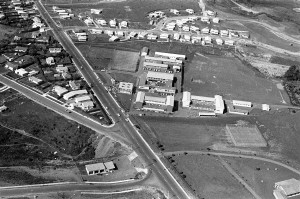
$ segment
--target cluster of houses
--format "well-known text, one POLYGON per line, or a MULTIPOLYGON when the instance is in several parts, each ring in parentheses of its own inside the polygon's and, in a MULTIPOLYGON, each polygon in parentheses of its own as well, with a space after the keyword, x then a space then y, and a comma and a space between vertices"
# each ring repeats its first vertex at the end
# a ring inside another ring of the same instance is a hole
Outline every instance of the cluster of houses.
POLYGON ((78 107, 85 111, 87 111, 93 108, 94 107, 94 103, 91 96, 86 89, 80 89, 80 81, 81 80, 77 81, 70 80, 67 85, 69 87, 68 89, 62 86, 57 85, 52 88, 52 92, 55 92, 58 97, 62 97, 65 101, 67 106, 68 105, 72 110, 74 107, 78 107))
POLYGON ((55 6, 53 6, 52 9, 55 13, 57 13, 61 19, 69 19, 74 17, 75 16, 71 11, 71 9, 60 9, 59 7, 55 6))
POLYGON ((123 20, 124 21, 117 21, 116 19, 112 19, 107 22, 105 19, 96 19, 95 21, 98 25, 105 26, 109 26, 113 28, 127 28, 128 26, 128 22, 123 20))
MULTIPOLYGON (((148 14, 149 19, 150 18, 161 18, 165 16, 166 16, 165 12, 161 11, 155 11, 148 14)), ((180 11, 176 9, 170 9, 169 12, 174 13, 172 14, 179 15, 180 13, 180 11)), ((186 9, 183 11, 191 15, 195 13, 196 12, 192 9, 186 9)))
POLYGON ((4 0, 0 1, 0 20, 6 18, 6 19, 9 24, 18 23, 27 20, 31 17, 36 15, 36 8, 34 5, 34 1, 32 0, 4 0))
POLYGON ((87 41, 88 39, 88 33, 82 30, 73 30, 74 35, 77 37, 78 41, 87 41))

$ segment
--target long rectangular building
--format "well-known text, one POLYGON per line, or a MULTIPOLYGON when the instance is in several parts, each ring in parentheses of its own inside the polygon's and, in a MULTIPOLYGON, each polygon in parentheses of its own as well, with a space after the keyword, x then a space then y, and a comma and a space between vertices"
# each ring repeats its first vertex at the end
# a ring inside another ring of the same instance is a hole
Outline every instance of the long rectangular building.
POLYGON ((148 71, 146 79, 149 81, 149 80, 152 81, 173 81, 174 77, 174 74, 168 73, 164 73, 158 72, 148 71))
POLYGON ((66 100, 68 100, 73 97, 77 95, 87 94, 88 93, 87 90, 83 89, 84 90, 78 90, 72 91, 63 95, 63 98, 66 100))
POLYGON ((182 65, 183 61, 182 63, 182 60, 166 59, 167 58, 155 57, 147 56, 146 54, 145 59, 145 61, 150 62, 154 62, 166 64, 173 64, 182 65))
POLYGON ((185 55, 177 54, 168 53, 160 52, 155 52, 155 56, 168 57, 166 58, 173 59, 178 59, 182 60, 186 59, 186 56, 185 55))

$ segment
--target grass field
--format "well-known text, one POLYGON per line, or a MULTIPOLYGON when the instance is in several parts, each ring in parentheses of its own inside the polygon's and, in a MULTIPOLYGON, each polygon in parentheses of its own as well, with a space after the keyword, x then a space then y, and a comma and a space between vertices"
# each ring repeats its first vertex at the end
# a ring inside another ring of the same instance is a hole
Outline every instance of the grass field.
POLYGON ((86 24, 82 21, 78 19, 74 18, 75 19, 61 19, 59 20, 61 24, 65 27, 66 26, 86 26, 86 24))
POLYGON ((251 194, 222 166, 217 157, 204 155, 182 155, 173 157, 177 170, 187 177, 184 179, 189 183, 194 190, 195 188, 198 198, 203 198, 212 199, 216 198, 221 199, 247 199, 252 198, 251 194))
POLYGON ((137 69, 139 57, 139 53, 138 52, 134 52, 126 51, 115 50, 113 53, 113 55, 111 65, 111 69, 116 70, 132 72, 135 72, 137 69))
POLYGON ((197 56, 197 53, 189 65, 185 67, 184 76, 184 90, 191 91, 193 95, 209 96, 213 96, 216 94, 222 95, 226 99, 246 100, 259 103, 282 104, 282 95, 285 101, 289 103, 289 99, 284 90, 279 90, 274 82, 263 77, 259 73, 244 65, 237 59, 205 55, 197 56), (191 80, 198 80, 199 83, 192 82, 191 80))
POLYGON ((299 179, 299 175, 283 167, 270 163, 262 161, 256 160, 246 159, 240 158, 226 157, 222 158, 227 161, 230 165, 246 182, 261 198, 266 199, 274 199, 273 193, 274 187, 275 182, 277 182, 293 178, 299 179))
POLYGON ((5 34, 12 34, 16 32, 17 30, 17 28, 12 27, 0 24, 0 40, 4 39, 6 38, 5 34))

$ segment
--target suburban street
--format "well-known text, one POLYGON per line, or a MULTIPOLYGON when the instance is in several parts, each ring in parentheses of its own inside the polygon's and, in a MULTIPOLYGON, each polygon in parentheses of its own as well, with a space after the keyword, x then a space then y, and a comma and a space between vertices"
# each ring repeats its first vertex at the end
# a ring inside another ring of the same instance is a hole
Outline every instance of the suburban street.
POLYGON ((109 107, 108 111, 110 115, 119 126, 128 139, 135 147, 135 149, 139 156, 143 159, 145 164, 155 173, 160 181, 170 193, 171 198, 180 198, 178 199, 190 198, 189 194, 188 194, 176 180, 144 139, 134 127, 127 116, 123 114, 118 105, 113 98, 109 94, 104 87, 99 81, 92 68, 85 59, 68 37, 65 32, 56 27, 54 21, 49 15, 46 10, 43 6, 39 0, 36 4, 41 14, 41 15, 52 29, 54 34, 64 47, 72 56, 77 67, 83 75, 87 82, 91 85, 95 95, 103 105, 109 107))

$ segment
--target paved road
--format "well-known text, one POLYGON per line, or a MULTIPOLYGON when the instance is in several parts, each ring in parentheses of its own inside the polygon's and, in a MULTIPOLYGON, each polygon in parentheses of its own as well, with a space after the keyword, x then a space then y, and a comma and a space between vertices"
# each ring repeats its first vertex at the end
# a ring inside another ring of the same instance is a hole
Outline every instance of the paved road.
POLYGON ((165 187, 170 193, 173 196, 180 199, 191 198, 183 188, 179 184, 144 139, 134 127, 130 121, 121 111, 119 106, 99 81, 92 68, 85 59, 69 38, 64 31, 60 30, 55 24, 53 20, 49 15, 47 11, 39 1, 37 1, 36 4, 42 16, 48 24, 53 30, 53 32, 56 37, 64 47, 73 57, 75 63, 83 75, 88 83, 93 85, 93 90, 95 95, 104 106, 109 107, 109 111, 111 115, 111 117, 115 120, 126 135, 129 140, 135 145, 135 149, 139 155, 152 170, 156 174, 158 178, 165 187))
POLYGON ((91 191, 100 192, 98 191, 105 192, 118 191, 132 189, 133 187, 137 187, 141 185, 143 182, 147 180, 148 179, 142 179, 144 180, 129 181, 131 182, 121 183, 116 183, 110 184, 112 183, 102 184, 91 184, 93 183, 87 184, 83 183, 61 184, 57 185, 37 186, 33 186, 16 188, 2 189, 0 187, 0 198, 3 197, 15 196, 30 195, 60 192, 62 192, 85 191, 83 192, 91 191))
POLYGON ((111 128, 106 128, 99 123, 95 121, 91 120, 84 116, 73 111, 70 113, 67 112, 65 107, 58 103, 45 97, 38 93, 16 82, 11 80, 8 78, 1 75, 0 76, 0 82, 1 82, 18 91, 34 101, 42 105, 47 107, 56 112, 68 118, 86 126, 101 134, 103 134, 109 137, 114 140, 124 142, 122 143, 128 144, 128 141, 122 136, 117 132, 113 132, 111 128))

